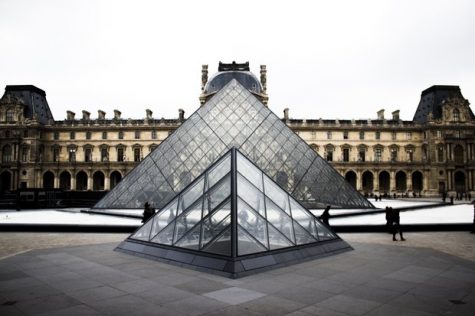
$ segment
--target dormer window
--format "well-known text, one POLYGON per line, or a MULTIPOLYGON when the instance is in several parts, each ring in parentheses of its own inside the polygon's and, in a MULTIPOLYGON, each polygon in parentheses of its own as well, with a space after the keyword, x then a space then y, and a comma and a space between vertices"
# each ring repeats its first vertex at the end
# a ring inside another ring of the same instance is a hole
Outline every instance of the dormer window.
POLYGON ((460 111, 458 109, 454 109, 453 112, 453 120, 457 122, 458 121, 460 121, 460 111))
POLYGON ((14 122, 14 111, 12 110, 7 110, 6 113, 6 121, 7 123, 14 122))

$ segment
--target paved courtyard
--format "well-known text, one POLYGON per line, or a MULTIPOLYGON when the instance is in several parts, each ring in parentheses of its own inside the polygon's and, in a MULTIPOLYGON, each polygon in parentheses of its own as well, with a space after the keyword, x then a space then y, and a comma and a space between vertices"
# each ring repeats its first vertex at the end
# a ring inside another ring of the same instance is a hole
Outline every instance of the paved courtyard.
POLYGON ((1 256, 0 265, 0 315, 378 315, 475 315, 475 266, 473 246, 475 235, 462 232, 456 233, 407 233, 407 242, 392 242, 388 234, 340 234, 356 250, 235 280, 144 259, 112 251, 119 241, 126 237, 122 234, 0 234, 0 246, 11 245, 1 256))

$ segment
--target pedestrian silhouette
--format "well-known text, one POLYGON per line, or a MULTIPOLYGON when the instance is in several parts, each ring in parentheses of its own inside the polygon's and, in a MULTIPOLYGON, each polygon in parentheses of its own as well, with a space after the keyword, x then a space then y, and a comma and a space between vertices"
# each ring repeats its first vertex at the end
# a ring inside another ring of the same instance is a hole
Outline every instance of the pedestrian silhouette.
POLYGON ((402 230, 400 224, 400 214, 399 210, 395 210, 391 207, 390 206, 391 222, 393 238, 393 241, 397 241, 396 236, 397 233, 399 233, 401 241, 405 241, 402 230))
POLYGON ((143 223, 147 222, 148 220, 149 219, 154 215, 155 211, 150 205, 148 202, 145 202, 144 207, 142 222, 143 223))
POLYGON ((323 213, 321 214, 320 219, 325 225, 330 226, 329 223, 329 218, 331 217, 329 213, 329 211, 331 207, 330 205, 327 205, 323 213))

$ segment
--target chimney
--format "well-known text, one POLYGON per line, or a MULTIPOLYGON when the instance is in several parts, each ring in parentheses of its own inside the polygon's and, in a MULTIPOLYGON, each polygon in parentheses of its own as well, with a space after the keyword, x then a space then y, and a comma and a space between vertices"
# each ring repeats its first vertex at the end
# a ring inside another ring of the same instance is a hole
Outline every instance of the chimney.
POLYGON ((392 116, 394 121, 399 121, 400 119, 400 115, 399 117, 400 111, 401 110, 397 110, 392 112, 392 116))
POLYGON ((71 111, 68 110, 67 113, 67 120, 74 120, 75 118, 75 113, 71 111))
POLYGON ((90 120, 90 112, 83 110, 82 112, 82 116, 83 120, 90 120))
POLYGON ((386 110, 382 109, 377 112, 377 116, 378 120, 384 120, 384 113, 385 111, 386 110))
POLYGON ((152 115, 153 113, 150 109, 146 109, 146 119, 152 119, 152 115))
POLYGON ((289 120, 289 108, 285 108, 284 111, 284 120, 287 121, 289 120))
POLYGON ((184 117, 185 111, 183 109, 179 109, 179 121, 182 122, 184 121, 184 117))
POLYGON ((263 92, 266 93, 267 87, 267 74, 266 65, 260 65, 260 80, 263 88, 263 92))
POLYGON ((202 83, 201 90, 204 91, 204 88, 208 80, 208 65, 202 65, 202 83))
POLYGON ((118 110, 114 110, 114 119, 118 119, 117 120, 121 118, 121 112, 118 110))
POLYGON ((104 111, 100 110, 98 110, 98 119, 102 120, 106 118, 105 117, 106 113, 104 111))

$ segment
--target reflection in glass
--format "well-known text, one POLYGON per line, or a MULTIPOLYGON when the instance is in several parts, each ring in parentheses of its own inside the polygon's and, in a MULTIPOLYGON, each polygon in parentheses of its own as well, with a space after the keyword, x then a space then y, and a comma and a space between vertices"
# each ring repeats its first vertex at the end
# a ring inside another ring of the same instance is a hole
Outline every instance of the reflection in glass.
POLYGON ((267 231, 267 225, 265 219, 260 216, 256 213, 244 202, 238 197, 237 210, 237 214, 238 224, 240 225, 255 238, 263 245, 268 248, 267 231))

